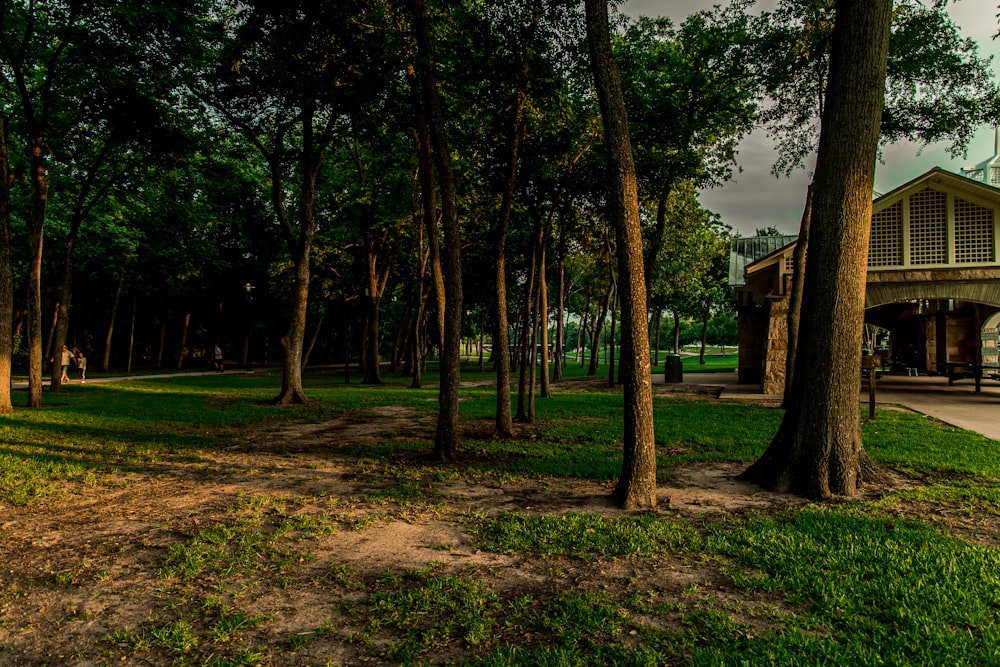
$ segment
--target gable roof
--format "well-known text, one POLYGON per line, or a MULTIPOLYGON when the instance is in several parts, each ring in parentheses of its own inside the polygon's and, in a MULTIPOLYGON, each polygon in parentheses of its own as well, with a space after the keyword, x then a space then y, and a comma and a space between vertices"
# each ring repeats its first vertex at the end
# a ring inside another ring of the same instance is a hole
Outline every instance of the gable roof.
POLYGON ((742 286, 746 284, 746 268, 751 264, 785 247, 798 239, 797 235, 777 235, 775 236, 740 237, 731 239, 728 285, 733 286, 742 286))
POLYGON ((1000 206, 1000 189, 981 181, 947 171, 938 167, 934 167, 928 171, 886 193, 874 199, 876 207, 880 202, 894 199, 904 191, 922 185, 936 185, 953 189, 996 206, 1000 206))

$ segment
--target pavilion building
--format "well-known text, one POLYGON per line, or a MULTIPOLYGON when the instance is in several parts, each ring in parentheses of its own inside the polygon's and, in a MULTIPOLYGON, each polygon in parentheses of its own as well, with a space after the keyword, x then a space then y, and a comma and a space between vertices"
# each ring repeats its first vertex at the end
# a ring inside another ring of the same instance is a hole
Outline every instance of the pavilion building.
MULTIPOLYGON (((874 199, 867 273, 865 323, 878 326, 884 332, 879 341, 884 366, 901 373, 942 375, 951 379, 998 374, 997 326, 1000 321, 1000 186, 1000 133, 993 158, 961 170, 961 175, 936 168, 874 199)), ((787 312, 792 283, 795 235, 733 239, 731 247, 729 283, 734 288, 739 330, 739 382, 759 385, 765 394, 783 393, 787 344, 787 312)))

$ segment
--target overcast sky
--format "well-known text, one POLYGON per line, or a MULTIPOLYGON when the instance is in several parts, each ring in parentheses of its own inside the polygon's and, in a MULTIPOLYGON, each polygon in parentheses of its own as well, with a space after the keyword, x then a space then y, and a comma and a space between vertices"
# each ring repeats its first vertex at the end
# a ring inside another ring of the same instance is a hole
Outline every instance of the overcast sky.
MULTIPOLYGON (((742 172, 734 175, 734 181, 702 193, 701 202, 704 207, 721 215, 724 221, 745 235, 751 235, 755 229, 773 225, 785 233, 797 233, 809 174, 804 170, 797 171, 789 178, 776 178, 769 171, 776 158, 772 145, 763 132, 755 132, 741 143, 738 159, 742 172)), ((899 144, 887 147, 883 154, 884 164, 877 165, 875 187, 877 192, 887 192, 935 166, 954 171, 964 165, 982 161, 993 156, 995 133, 993 128, 984 125, 968 148, 967 158, 952 161, 945 150, 945 144, 927 146, 918 156, 918 146, 913 144, 899 144)), ((998 31, 997 4, 994 0, 953 0, 949 5, 949 13, 964 35, 979 42, 981 55, 994 54, 993 70, 998 73, 1000 46, 992 37, 998 31)), ((627 0, 621 9, 630 16, 668 16, 678 24, 691 13, 723 2, 718 0, 627 0)), ((773 8, 775 2, 758 2, 758 7, 773 8)))

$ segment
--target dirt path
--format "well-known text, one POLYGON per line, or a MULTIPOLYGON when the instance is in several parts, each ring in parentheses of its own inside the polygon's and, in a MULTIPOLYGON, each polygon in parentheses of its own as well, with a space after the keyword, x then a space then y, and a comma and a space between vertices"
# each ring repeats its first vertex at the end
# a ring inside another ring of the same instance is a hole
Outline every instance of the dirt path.
MULTIPOLYGON (((483 568, 499 589, 519 590, 564 585, 580 588, 625 585, 639 578, 666 591, 681 591, 698 584, 724 595, 728 587, 716 570, 668 558, 652 562, 565 562, 556 576, 550 566, 521 557, 480 551, 473 544, 465 518, 511 511, 551 514, 571 512, 623 516, 608 500, 609 487, 593 482, 554 479, 501 481, 479 475, 441 475, 414 455, 389 464, 361 459, 344 451, 347 445, 429 435, 432 425, 401 408, 383 406, 330 421, 247 435, 227 449, 206 453, 197 461, 161 463, 144 473, 117 477, 114 487, 81 489, 72 501, 31 508, 3 507, 0 542, 0 665, 170 664, 169 654, 136 643, 143 629, 157 628, 174 618, 215 603, 264 620, 241 635, 246 644, 272 647, 258 664, 307 665, 332 659, 349 664, 362 659, 362 649, 347 642, 321 644, 275 658, 282 642, 337 621, 330 599, 351 595, 342 580, 344 571, 361 581, 372 581, 388 571, 403 572, 432 567, 449 573, 483 568), (198 538, 210 554, 209 532, 240 527, 241 537, 263 535, 260 542, 238 547, 260 560, 223 573, 206 566, 187 577, 182 572, 198 538), (409 484, 420 491, 411 501, 398 495, 409 484), (282 552, 267 550, 281 535, 282 552)), ((732 479, 744 466, 730 463, 690 466, 676 470, 671 485, 660 489, 663 513, 695 520, 716 514, 774 510, 805 501, 765 492, 732 479)))

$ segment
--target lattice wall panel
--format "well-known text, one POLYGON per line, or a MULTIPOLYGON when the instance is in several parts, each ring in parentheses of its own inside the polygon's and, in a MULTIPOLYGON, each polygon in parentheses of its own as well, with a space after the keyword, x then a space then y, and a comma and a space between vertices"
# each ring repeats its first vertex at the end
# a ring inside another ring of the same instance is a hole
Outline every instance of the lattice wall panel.
POLYGON ((868 267, 895 266, 903 264, 902 239, 902 202, 898 202, 873 215, 872 220, 868 267))
POLYGON ((909 200, 910 206, 910 263, 914 265, 945 264, 948 258, 947 243, 946 194, 928 188, 912 195, 909 200))
POLYGON ((994 257, 994 217, 993 210, 956 198, 955 203, 955 263, 992 262, 994 257))

